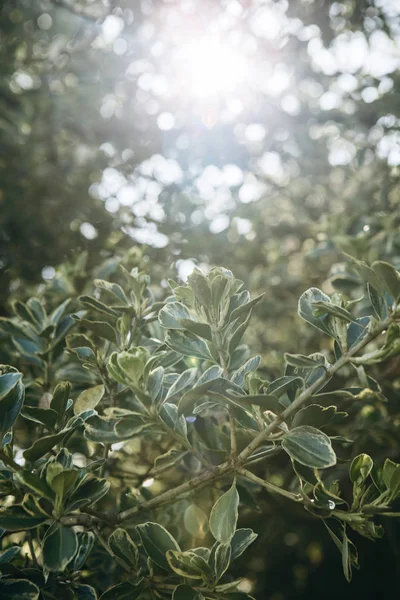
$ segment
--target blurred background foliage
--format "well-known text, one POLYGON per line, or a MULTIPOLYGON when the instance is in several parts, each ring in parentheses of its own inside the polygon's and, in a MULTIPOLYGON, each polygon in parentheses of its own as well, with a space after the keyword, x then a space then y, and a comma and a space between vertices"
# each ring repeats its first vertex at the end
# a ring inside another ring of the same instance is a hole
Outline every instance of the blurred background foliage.
MULTIPOLYGON (((400 267, 400 12, 397 0, 297 0, 200 0, 2 0, 0 11, 0 301, 3 314, 8 313, 8 295, 26 297, 37 282, 58 287, 61 297, 82 291, 86 275, 99 264, 111 264, 114 256, 134 255, 142 248, 141 266, 149 271, 162 297, 168 276, 185 278, 195 266, 219 265, 231 268, 253 293, 267 292, 246 336, 253 352, 261 352, 266 376, 281 375, 283 351, 307 353, 325 349, 320 336, 301 324, 296 314, 297 297, 309 286, 345 290, 354 300, 360 293, 357 278, 344 261, 342 250, 366 261, 387 260, 400 267)), ((238 568, 240 574, 260 581, 257 599, 387 597, 400 582, 399 524, 388 524, 386 538, 372 544, 357 538, 362 568, 349 587, 344 581, 337 554, 321 525, 281 501, 266 495, 254 524, 262 540, 238 568)), ((358 407, 357 426, 379 460, 382 437, 394 460, 398 460, 400 367, 396 361, 374 374, 390 401, 389 408, 377 402, 358 407)))

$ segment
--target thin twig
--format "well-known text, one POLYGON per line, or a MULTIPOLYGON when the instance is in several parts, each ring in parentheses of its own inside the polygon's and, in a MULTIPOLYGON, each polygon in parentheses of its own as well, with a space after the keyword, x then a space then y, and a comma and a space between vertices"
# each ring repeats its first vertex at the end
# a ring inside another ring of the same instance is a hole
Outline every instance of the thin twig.
POLYGON ((28 535, 28 539, 27 540, 31 555, 32 561, 35 567, 39 569, 39 565, 36 557, 34 548, 33 543, 33 538, 31 530, 28 535))
POLYGON ((298 502, 302 502, 302 498, 300 495, 292 493, 282 488, 260 478, 251 472, 243 468, 239 468, 238 472, 251 481, 263 487, 269 491, 279 494, 293 501, 298 502))

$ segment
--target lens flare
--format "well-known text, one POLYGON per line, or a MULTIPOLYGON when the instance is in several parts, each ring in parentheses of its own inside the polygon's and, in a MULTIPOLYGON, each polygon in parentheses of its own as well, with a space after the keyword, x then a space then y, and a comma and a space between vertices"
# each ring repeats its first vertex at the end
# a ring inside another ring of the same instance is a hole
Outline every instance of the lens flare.
POLYGON ((189 93, 199 99, 215 98, 224 94, 231 93, 239 87, 244 80, 246 72, 246 62, 244 56, 230 45, 211 39, 204 38, 187 44, 181 50, 181 60, 184 66, 184 74, 189 93))

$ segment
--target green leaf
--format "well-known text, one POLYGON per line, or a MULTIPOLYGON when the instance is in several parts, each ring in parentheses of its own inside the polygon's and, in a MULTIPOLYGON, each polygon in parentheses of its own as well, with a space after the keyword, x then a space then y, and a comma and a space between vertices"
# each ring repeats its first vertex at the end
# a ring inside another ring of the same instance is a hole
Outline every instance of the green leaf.
POLYGON ((67 299, 54 309, 52 313, 50 314, 49 318, 49 322, 53 325, 57 325, 61 319, 71 302, 71 298, 67 298, 67 299))
POLYGON ((206 514, 200 507, 195 504, 190 504, 186 509, 183 515, 183 523, 186 530, 191 536, 195 537, 203 537, 207 533, 208 529, 208 519, 206 514))
POLYGON ((58 416, 54 410, 37 407, 33 407, 25 405, 21 411, 21 416, 31 421, 44 425, 48 429, 53 429, 56 424, 58 416))
POLYGON ((176 587, 174 591, 172 596, 172 600, 204 600, 204 596, 199 592, 198 592, 189 586, 184 584, 185 585, 180 585, 176 587))
POLYGON ((238 516, 239 496, 234 482, 229 490, 220 497, 214 505, 211 511, 209 523, 211 532, 216 540, 223 544, 229 544, 234 535, 236 528, 238 516))
POLYGON ((181 319, 190 320, 190 314, 186 307, 182 304, 178 302, 169 302, 159 311, 158 318, 159 322, 162 327, 168 329, 185 329, 185 326, 181 323, 181 319))
POLYGON ((108 292, 112 294, 120 301, 124 304, 129 305, 129 303, 124 291, 123 290, 120 285, 99 279, 95 279, 94 283, 96 287, 100 289, 108 292))
POLYGON ((218 581, 222 577, 229 567, 231 556, 232 549, 230 544, 222 544, 216 543, 211 554, 210 561, 210 565, 215 577, 215 580, 218 581))
POLYGON ((70 430, 71 429, 65 429, 60 432, 56 434, 51 435, 40 438, 33 443, 28 449, 24 451, 23 455, 26 461, 31 462, 35 462, 39 458, 44 455, 52 449, 55 445, 59 443, 70 430))
POLYGON ((133 385, 137 386, 144 373, 146 364, 149 357, 149 351, 145 348, 141 347, 137 347, 117 354, 115 352, 110 358, 109 365, 115 367, 115 363, 117 363, 119 371, 121 372, 127 385, 133 385))
POLYGON ((257 297, 254 298, 248 302, 239 306, 233 310, 231 314, 229 316, 230 321, 232 322, 244 314, 247 316, 251 311, 254 306, 263 298, 265 294, 263 293, 257 297))
MULTIPOLYGON (((22 374, 16 371, 10 372, 4 374, 0 376, 0 400, 2 400, 17 384, 22 378, 22 374)), ((1 373, 6 365, 0 365, 0 371, 1 373)), ((7 368, 11 368, 8 365, 7 368)))
POLYGON ((322 366, 312 358, 301 354, 296 354, 284 353, 284 358, 286 363, 291 366, 304 369, 313 369, 322 366))
POLYGON ((171 349, 185 356, 196 357, 207 360, 214 361, 214 360, 206 343, 201 338, 190 332, 186 332, 175 330, 169 330, 166 335, 165 342, 171 349))
POLYGON ((81 318, 78 323, 96 335, 96 336, 107 340, 115 344, 117 340, 116 339, 116 332, 114 328, 108 323, 103 321, 94 321, 86 319, 81 318))
POLYGON ((75 401, 74 406, 74 414, 78 415, 86 410, 95 408, 103 397, 105 392, 105 388, 103 384, 86 389, 82 392, 75 401))
POLYGON ((398 466, 395 462, 387 458, 384 463, 383 467, 382 474, 383 481, 387 489, 390 489, 390 484, 393 474, 398 466))
POLYGON ((49 483, 49 484, 56 494, 58 498, 63 499, 74 486, 78 478, 78 471, 74 469, 63 469, 62 471, 54 476, 49 483))
POLYGON ((202 338, 212 341, 212 334, 210 326, 204 323, 197 322, 189 319, 180 319, 180 323, 182 324, 185 329, 193 333, 202 338))
POLYGON ((319 301, 313 302, 315 314, 319 315, 328 314, 334 317, 344 321, 348 323, 352 322, 356 322, 355 318, 351 314, 351 313, 344 308, 338 305, 331 302, 319 301))
MULTIPOLYGON (((320 365, 315 368, 311 369, 308 367, 295 367, 288 364, 285 371, 285 376, 299 377, 304 380, 304 386, 309 387, 319 380, 322 376, 326 374, 327 369, 331 366, 323 353, 314 353, 308 357, 320 365)), ((298 388, 295 381, 293 386, 289 386, 286 390, 287 395, 292 402, 295 398, 298 388)), ((316 392, 326 386, 330 379, 330 377, 321 383, 315 392, 316 392)), ((349 326, 352 327, 354 323, 349 326)))
POLYGON ((255 395, 232 396, 232 400, 236 405, 247 406, 249 407, 253 405, 260 406, 264 411, 268 410, 272 411, 276 413, 283 409, 283 407, 279 405, 278 398, 276 395, 268 394, 259 394, 255 395))
POLYGON ((235 350, 239 344, 248 326, 250 319, 251 315, 250 313, 243 323, 240 317, 234 321, 233 321, 231 325, 232 329, 229 340, 228 349, 229 355, 232 355, 235 350))
POLYGON ((232 550, 231 557, 231 562, 237 558, 242 555, 245 550, 253 543, 258 536, 258 534, 254 533, 252 529, 242 528, 244 529, 237 529, 234 534, 231 541, 231 546, 232 550))
POLYGON ((170 450, 166 453, 158 456, 155 460, 154 465, 154 470, 157 472, 165 470, 168 468, 173 466, 181 460, 187 455, 187 451, 170 450))
POLYGON ((5 550, 0 552, 0 563, 3 564, 9 562, 11 562, 21 551, 21 547, 19 546, 12 546, 10 547, 9 547, 5 550))
POLYGON ((370 456, 366 454, 360 454, 354 458, 351 464, 350 469, 350 478, 353 484, 360 485, 367 479, 371 472, 373 467, 373 462, 370 456))
POLYGON ((45 521, 47 517, 38 518, 32 516, 28 513, 19 505, 12 505, 12 506, 0 509, 0 528, 4 529, 7 531, 21 531, 36 528, 45 521))
MULTIPOLYGON (((241 592, 233 591, 232 593, 228 592, 229 595, 227 597, 228 600, 256 600, 254 597, 249 595, 249 594, 241 592)), ((219 590, 220 586, 218 586, 219 590)))
POLYGON ((187 435, 187 424, 186 420, 183 415, 179 415, 178 408, 175 404, 165 402, 162 406, 159 414, 161 418, 168 427, 173 430, 182 437, 186 439, 187 435))
POLYGON ((282 441, 282 448, 293 458, 300 463, 308 467, 320 469, 327 468, 336 464, 336 456, 328 436, 312 426, 301 426, 293 429, 284 434, 282 441))
POLYGON ((302 377, 296 376, 290 376, 286 375, 281 377, 276 380, 271 382, 267 387, 267 394, 273 395, 279 398, 290 389, 298 389, 304 386, 304 381, 302 377))
POLYGON ((212 572, 210 567, 204 559, 194 552, 190 551, 182 552, 180 551, 168 550, 166 554, 168 563, 172 570, 182 577, 187 577, 193 579, 212 579, 212 572))
POLYGON ((161 392, 163 383, 164 373, 164 368, 160 366, 160 367, 156 368, 150 372, 148 379, 147 386, 147 390, 150 397, 153 403, 156 402, 161 392))
POLYGON ((374 272, 378 278, 382 286, 390 295, 395 301, 399 298, 400 294, 400 275, 398 271, 390 264, 386 262, 382 261, 376 261, 371 265, 374 272))
POLYGON ((11 429, 15 422, 23 405, 25 397, 25 388, 21 381, 22 375, 13 367, 6 365, 0 365, 0 373, 4 373, 0 378, 0 384, 3 379, 2 398, 0 401, 0 439, 11 429))
POLYGON ((325 526, 331 538, 342 555, 342 565, 345 577, 348 582, 350 582, 352 578, 352 567, 359 569, 357 552, 354 544, 349 539, 346 534, 345 526, 342 524, 340 525, 341 529, 339 534, 341 539, 336 534, 327 524, 325 520, 323 520, 325 526))
POLYGON ((113 317, 118 317, 118 312, 95 298, 88 296, 84 295, 79 297, 78 301, 86 307, 107 315, 113 317))
POLYGON ((334 333, 329 321, 329 314, 319 317, 315 316, 314 312, 315 308, 314 303, 319 301, 331 303, 330 297, 317 288, 311 288, 302 294, 299 300, 298 307, 298 313, 300 317, 316 328, 330 336, 334 336, 334 333))
POLYGON ((0 580, 0 596, 2 600, 38 600, 40 592, 39 588, 32 582, 26 579, 7 579, 5 578, 0 580))
POLYGON ((36 492, 41 496, 50 500, 54 500, 54 494, 51 488, 47 484, 46 482, 39 478, 39 476, 26 470, 19 470, 15 475, 16 480, 20 483, 28 487, 36 492))
POLYGON ((206 383, 210 381, 214 380, 218 378, 222 378, 223 370, 219 365, 214 365, 205 370, 197 381, 196 386, 197 387, 206 383))
POLYGON ((170 388, 165 398, 165 401, 169 401, 176 396, 177 396, 185 389, 190 386, 194 381, 197 375, 197 368, 191 368, 183 371, 170 388))
POLYGON ((53 397, 50 404, 50 408, 56 412, 58 416, 57 419, 57 424, 60 424, 64 416, 66 409, 71 390, 71 384, 68 382, 60 382, 56 387, 53 394, 53 397))
POLYGON ((93 504, 103 497, 107 493, 110 488, 110 482, 105 479, 101 479, 91 475, 83 480, 70 496, 68 504, 66 508, 70 511, 76 506, 80 507, 84 505, 93 504))
POLYGON ((337 413, 337 406, 333 406, 324 407, 316 404, 312 404, 300 409, 295 415, 291 424, 291 428, 295 428, 299 426, 306 425, 312 426, 319 429, 335 421, 335 416, 340 418, 347 413, 337 413))
POLYGON ((156 523, 149 522, 137 526, 137 530, 140 536, 144 548, 147 554, 156 564, 164 569, 168 570, 169 568, 168 562, 166 556, 167 550, 180 551, 180 548, 178 544, 171 534, 162 526, 156 523))
POLYGON ((377 291, 372 285, 368 284, 367 287, 369 298, 374 311, 376 315, 379 320, 384 320, 388 315, 388 307, 385 296, 377 291))
POLYGON ((45 537, 43 547, 43 565, 50 571, 64 571, 73 558, 78 548, 78 542, 77 537, 73 529, 57 524, 49 529, 45 537))
POLYGON ((189 276, 187 280, 188 286, 192 289, 195 301, 203 307, 207 309, 211 309, 211 290, 207 278, 199 269, 195 268, 193 272, 189 276))
POLYGON ((114 431, 119 441, 123 440, 127 440, 139 435, 144 429, 148 428, 150 423, 146 421, 144 421, 142 415, 134 416, 129 416, 124 417, 116 422, 114 426, 114 431))
POLYGON ((121 441, 121 439, 117 434, 114 429, 115 424, 119 422, 119 419, 98 416, 97 414, 85 421, 85 438, 90 441, 106 444, 111 443, 116 443, 121 441))
POLYGON ((387 458, 384 464, 382 475, 385 485, 390 492, 390 501, 395 500, 400 494, 400 464, 394 462, 387 458))
POLYGON ((218 377, 201 383, 201 378, 197 383, 197 385, 183 395, 179 402, 179 414, 190 414, 197 400, 201 399, 203 401, 207 398, 214 400, 233 402, 237 406, 243 406, 242 401, 246 403, 247 396, 241 396, 244 390, 227 379, 220 377, 218 377))
POLYGON ((77 600, 97 600, 97 595, 95 590, 93 587, 86 584, 79 584, 75 583, 73 587, 73 589, 75 596, 77 600))
POLYGON ((111 587, 102 594, 99 600, 135 600, 139 597, 143 590, 143 586, 141 585, 135 586, 127 582, 123 582, 111 587))
POLYGON ((52 516, 52 512, 51 505, 44 497, 37 497, 30 493, 26 493, 24 497, 21 505, 24 510, 36 519, 47 518, 52 516))
POLYGON ((96 349, 94 343, 86 335, 80 334, 69 334, 66 338, 67 349, 71 350, 82 347, 87 347, 93 351, 96 349))
POLYGON ((26 321, 30 322, 34 320, 34 317, 32 313, 23 302, 17 300, 13 302, 12 303, 12 309, 16 316, 18 316, 22 321, 26 321))
POLYGON ((345 256, 352 266, 361 277, 363 281, 374 287, 376 290, 381 291, 380 281, 373 269, 364 262, 357 259, 348 254, 344 253, 345 256))
POLYGON ((261 356, 255 356, 250 359, 242 366, 233 373, 231 377, 231 381, 237 385, 241 387, 244 385, 245 381, 246 375, 250 373, 256 372, 259 366, 261 360, 261 356))
POLYGON ((79 571, 85 563, 94 545, 95 537, 93 533, 84 531, 85 532, 77 532, 78 549, 74 557, 72 568, 71 566, 72 571, 79 571))
POLYGON ((109 537, 108 542, 113 554, 122 560, 137 571, 139 563, 139 550, 127 532, 127 531, 121 528, 117 528, 109 537))
POLYGON ((47 318, 42 302, 37 298, 32 297, 27 301, 26 305, 30 312, 32 314, 41 330, 47 318))
POLYGON ((180 286, 174 283, 170 278, 168 281, 170 286, 177 301, 181 302, 185 302, 189 306, 193 306, 194 302, 194 295, 192 290, 187 286, 180 286))

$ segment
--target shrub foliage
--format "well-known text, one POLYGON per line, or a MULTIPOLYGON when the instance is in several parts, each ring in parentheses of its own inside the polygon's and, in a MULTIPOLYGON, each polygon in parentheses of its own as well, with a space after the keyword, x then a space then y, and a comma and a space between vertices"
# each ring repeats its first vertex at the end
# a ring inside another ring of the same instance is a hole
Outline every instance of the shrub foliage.
POLYGON ((206 275, 196 268, 186 284, 169 281, 171 295, 164 300, 145 272, 123 261, 106 261, 86 284, 78 298, 60 277, 25 302, 15 300, 12 318, 2 318, 3 354, 11 364, 0 365, 0 425, 1 435, 0 490, 3 501, 0 517, 3 538, 0 587, 1 598, 142 599, 162 598, 175 600, 242 599, 253 597, 231 564, 257 545, 257 534, 245 524, 249 514, 257 510, 258 493, 269 493, 284 503, 293 503, 322 523, 340 553, 345 577, 349 582, 358 562, 353 532, 372 540, 385 535, 382 521, 400 515, 392 505, 400 495, 400 466, 388 458, 381 464, 362 451, 362 436, 347 424, 357 417, 352 407, 367 400, 372 404, 386 401, 382 389, 370 373, 371 366, 400 355, 400 275, 389 263, 378 261, 370 265, 348 257, 348 268, 365 288, 364 300, 350 301, 344 292, 328 295, 315 287, 304 292, 299 300, 298 315, 329 341, 326 352, 307 355, 284 353, 285 373, 271 382, 260 372, 260 356, 252 356, 243 339, 253 308, 262 302, 262 296, 252 298, 230 271, 213 267, 206 275), (285 479, 266 475, 265 464, 285 465, 285 479))

